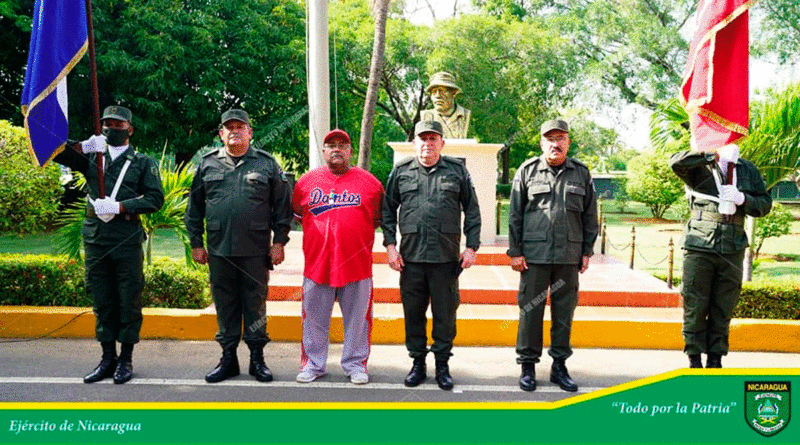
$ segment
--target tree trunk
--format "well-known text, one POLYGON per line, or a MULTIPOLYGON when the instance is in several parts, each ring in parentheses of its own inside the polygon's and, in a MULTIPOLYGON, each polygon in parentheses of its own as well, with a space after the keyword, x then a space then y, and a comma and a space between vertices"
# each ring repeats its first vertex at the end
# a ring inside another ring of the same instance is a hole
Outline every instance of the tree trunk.
POLYGON ((359 148, 358 166, 366 170, 370 168, 370 157, 375 109, 381 76, 385 45, 385 34, 388 11, 390 0, 373 0, 372 4, 375 21, 375 33, 373 45, 373 51, 370 70, 370 74, 362 119, 359 148))

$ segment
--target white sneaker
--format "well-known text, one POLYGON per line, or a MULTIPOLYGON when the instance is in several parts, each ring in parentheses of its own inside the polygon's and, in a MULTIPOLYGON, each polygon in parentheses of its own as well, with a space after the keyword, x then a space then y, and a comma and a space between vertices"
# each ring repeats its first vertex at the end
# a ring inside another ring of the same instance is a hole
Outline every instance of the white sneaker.
POLYGON ((302 371, 297 375, 296 380, 299 383, 309 383, 324 375, 324 373, 320 374, 315 373, 311 371, 302 371))
POLYGON ((367 373, 361 372, 357 372, 351 375, 350 376, 350 382, 357 385, 361 385, 369 383, 369 378, 367 373))

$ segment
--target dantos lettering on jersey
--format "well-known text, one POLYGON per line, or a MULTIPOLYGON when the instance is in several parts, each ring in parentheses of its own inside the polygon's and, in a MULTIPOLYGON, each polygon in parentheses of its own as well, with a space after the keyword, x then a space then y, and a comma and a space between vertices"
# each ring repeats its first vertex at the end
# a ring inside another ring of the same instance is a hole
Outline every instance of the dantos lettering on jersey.
POLYGON ((341 193, 335 193, 332 189, 329 194, 324 194, 320 187, 316 187, 310 192, 309 207, 309 212, 316 216, 327 211, 339 208, 360 206, 361 202, 361 194, 357 193, 350 193, 346 190, 341 193))

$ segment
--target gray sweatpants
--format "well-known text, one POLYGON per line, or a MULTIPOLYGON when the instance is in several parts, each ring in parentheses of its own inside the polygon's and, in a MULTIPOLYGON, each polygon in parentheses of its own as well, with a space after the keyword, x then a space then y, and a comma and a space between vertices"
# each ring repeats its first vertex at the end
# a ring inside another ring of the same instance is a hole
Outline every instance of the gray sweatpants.
POLYGON ((367 362, 370 351, 372 320, 372 278, 357 281, 341 287, 333 287, 317 283, 304 277, 303 286, 302 318, 301 370, 320 375, 325 373, 329 344, 329 334, 330 322, 334 301, 338 299, 343 316, 344 332, 344 341, 341 362, 342 367, 348 376, 358 372, 367 372, 367 362))

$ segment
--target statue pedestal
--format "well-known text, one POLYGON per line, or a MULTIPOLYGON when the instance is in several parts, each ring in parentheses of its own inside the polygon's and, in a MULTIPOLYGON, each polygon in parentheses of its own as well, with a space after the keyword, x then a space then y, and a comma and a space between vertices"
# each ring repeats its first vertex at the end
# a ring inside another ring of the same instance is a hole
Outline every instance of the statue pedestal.
MULTIPOLYGON (((500 144, 482 144, 473 139, 446 139, 441 155, 465 159, 467 168, 470 174, 478 198, 481 215, 481 230, 480 239, 482 245, 496 245, 496 191, 498 163, 497 158, 497 152, 504 146, 500 144)), ((407 157, 416 157, 416 151, 412 142, 389 142, 390 147, 394 150, 394 164, 407 157)))

